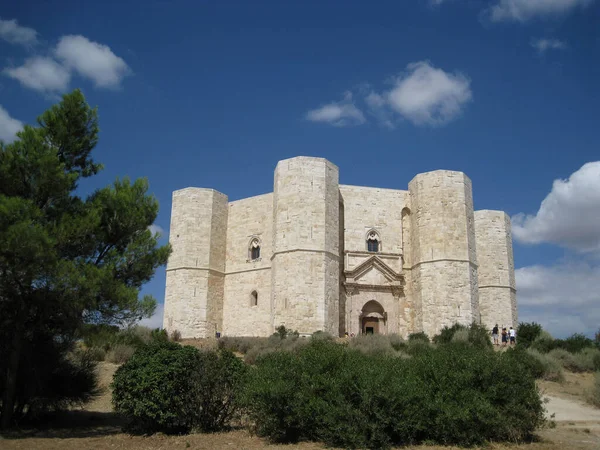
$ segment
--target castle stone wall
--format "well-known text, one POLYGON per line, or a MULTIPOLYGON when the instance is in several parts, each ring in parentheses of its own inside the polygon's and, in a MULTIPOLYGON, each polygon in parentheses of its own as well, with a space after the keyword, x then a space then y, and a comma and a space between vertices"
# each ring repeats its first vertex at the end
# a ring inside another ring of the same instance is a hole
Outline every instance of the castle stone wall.
POLYGON ((223 336, 270 336, 273 332, 271 317, 271 268, 257 268, 225 275, 225 291, 223 331, 223 336), (251 297, 253 290, 257 292, 258 299, 257 305, 253 306, 251 297))
POLYGON ((222 309, 224 292, 225 250, 228 202, 227 196, 211 189, 188 188, 173 192, 170 240, 174 252, 168 260, 163 327, 169 332, 177 330, 186 338, 214 336, 222 327, 222 309))
POLYGON ((274 250, 272 262, 272 288, 273 326, 285 325, 302 333, 310 333, 320 330, 337 334, 339 329, 339 179, 338 168, 327 160, 320 158, 297 157, 279 162, 275 171, 274 196, 274 250))
MULTIPOLYGON (((409 195, 408 191, 345 185, 340 185, 340 192, 344 205, 344 250, 352 252, 366 252, 366 236, 369 230, 374 229, 379 233, 381 240, 381 247, 380 252, 398 255, 402 254, 402 221, 401 214, 402 210, 407 204, 409 200, 409 195)), ((400 271, 401 267, 396 265, 395 270, 400 271)))
POLYGON ((496 323, 501 327, 517 327, 516 291, 510 218, 502 211, 481 210, 474 213, 476 234, 479 286, 479 299, 482 324, 491 329, 496 323))
POLYGON ((269 193, 229 203, 229 219, 227 227, 226 273, 231 273, 260 268, 270 268, 271 264, 273 237, 272 233, 273 227, 273 194, 269 193), (259 261, 249 262, 249 245, 253 238, 259 238, 261 248, 259 261))
POLYGON ((473 321, 479 322, 479 306, 477 280, 476 250, 471 182, 467 176, 460 172, 444 171, 440 170, 417 175, 409 184, 413 217, 412 238, 412 252, 413 264, 411 273, 416 306, 419 311, 417 323, 427 335, 434 335, 447 325, 451 326, 454 322, 469 324, 473 321))
POLYGON ((168 331, 179 330, 184 338, 211 337, 217 332, 227 335, 269 336, 279 324, 306 334, 321 330, 337 335, 347 332, 359 333, 378 316, 380 332, 407 334, 424 330, 431 337, 447 325, 482 321, 485 325, 517 326, 517 310, 510 220, 505 213, 497 211, 473 211, 471 180, 464 173, 440 170, 417 175, 405 190, 339 185, 338 167, 323 158, 298 157, 280 161, 275 169, 274 192, 228 203, 227 196, 211 189, 188 188, 173 192, 170 239, 173 250, 167 266, 164 325, 168 331), (367 234, 371 229, 378 233, 381 246, 377 253, 367 251, 367 234), (249 246, 253 238, 260 239, 260 259, 251 260, 249 246), (254 291, 257 295, 256 305, 251 295, 254 291))
POLYGON ((273 194, 271 193, 229 203, 229 216, 227 232, 226 266, 223 335, 269 336, 273 331, 271 324, 271 266, 273 215, 273 194), (250 241, 257 237, 260 242, 260 259, 255 261, 250 260, 249 249, 250 241), (252 306, 251 297, 253 290, 258 294, 257 306, 252 306))

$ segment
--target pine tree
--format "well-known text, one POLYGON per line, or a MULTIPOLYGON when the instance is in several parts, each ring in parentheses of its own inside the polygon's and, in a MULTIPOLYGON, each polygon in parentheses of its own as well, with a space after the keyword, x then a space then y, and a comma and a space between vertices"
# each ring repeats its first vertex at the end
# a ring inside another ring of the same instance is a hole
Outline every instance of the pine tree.
POLYGON ((171 250, 169 245, 158 246, 158 237, 148 229, 158 214, 158 201, 148 193, 148 180, 116 180, 113 185, 97 190, 85 199, 77 195, 78 182, 99 172, 103 167, 93 160, 91 154, 98 141, 98 110, 90 108, 81 92, 76 89, 40 116, 36 127, 25 126, 14 143, 6 145, 0 142, 0 355, 1 427, 6 428, 13 423, 14 415, 32 408, 33 399, 49 393, 39 391, 45 388, 43 382, 52 365, 45 364, 36 372, 36 362, 47 353, 47 346, 51 344, 60 360, 70 348, 77 330, 87 323, 130 324, 153 313, 157 302, 151 296, 139 296, 142 285, 153 277, 156 269, 165 264, 171 250), (35 371, 37 383, 25 386, 35 371))

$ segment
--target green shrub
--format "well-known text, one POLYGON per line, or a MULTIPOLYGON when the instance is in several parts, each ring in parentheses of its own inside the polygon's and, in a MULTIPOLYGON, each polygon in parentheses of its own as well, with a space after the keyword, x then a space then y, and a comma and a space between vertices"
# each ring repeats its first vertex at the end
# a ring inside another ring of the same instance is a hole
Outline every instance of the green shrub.
POLYGON ((543 329, 542 330, 539 335, 538 335, 534 341, 537 340, 547 339, 548 340, 554 340, 553 336, 547 331, 543 329))
MULTIPOLYGON (((544 355, 539 354, 539 352, 534 352, 530 349, 525 350, 523 347, 513 347, 515 348, 510 348, 505 352, 504 357, 510 365, 519 364, 526 368, 530 375, 536 379, 543 379, 546 373, 546 368, 544 359, 544 355)), ((560 368, 557 363, 556 366, 560 371, 560 368)))
POLYGON ((408 339, 409 342, 418 341, 420 341, 428 343, 430 342, 430 340, 426 333, 422 332, 417 332, 419 333, 413 333, 409 334, 408 339))
POLYGON ((519 364, 524 366, 535 379, 543 379, 549 381, 564 382, 564 374, 560 362, 547 354, 543 354, 533 348, 525 349, 517 346, 514 349, 510 348, 505 352, 505 357, 513 364, 519 364))
POLYGON ((480 348, 486 348, 492 351, 493 345, 491 338, 491 331, 487 330, 484 326, 477 324, 473 322, 469 328, 469 342, 473 345, 480 348))
POLYGON ((454 336, 457 331, 462 330, 466 330, 466 326, 456 323, 450 327, 446 326, 441 330, 439 334, 435 335, 432 340, 434 344, 446 344, 452 342, 454 336))
POLYGON ((563 349, 555 349, 548 353, 548 356, 556 360, 566 369, 572 372, 580 373, 581 372, 592 372, 597 369, 598 365, 600 362, 600 350, 593 348, 584 348, 583 350, 577 353, 571 353, 563 349))
POLYGON ((109 350, 116 337, 120 330, 118 326, 103 324, 84 324, 79 332, 79 334, 87 348, 102 348, 105 352, 109 350))
POLYGON ((581 334, 575 334, 565 339, 553 339, 549 334, 542 331, 538 337, 531 343, 531 347, 542 352, 547 353, 557 349, 560 349, 574 354, 583 351, 584 349, 597 348, 594 341, 581 334))
POLYGON ((583 354, 585 358, 589 358, 591 361, 591 366, 593 367, 593 371, 600 371, 600 349, 596 348, 591 348, 589 349, 584 349, 581 353, 583 354))
POLYGON ((432 347, 427 341, 419 339, 414 339, 411 341, 409 341, 404 351, 409 355, 413 356, 417 356, 425 353, 431 350, 432 347))
POLYGON ((600 370, 600 350, 593 348, 586 348, 581 351, 575 354, 571 354, 573 359, 575 369, 568 369, 576 372, 592 372, 600 370))
POLYGON ((116 364, 123 364, 134 354, 135 350, 134 346, 123 344, 118 344, 113 346, 111 350, 106 353, 106 361, 116 364))
POLYGON ((251 348, 259 346, 263 346, 268 340, 268 338, 260 337, 235 337, 225 336, 218 339, 218 348, 235 352, 246 354, 251 348))
POLYGON ((281 325, 277 327, 275 333, 271 336, 277 336, 281 339, 285 339, 289 337, 292 338, 298 338, 300 334, 296 331, 289 330, 283 325, 281 325))
POLYGON ((553 350, 548 353, 548 357, 552 358, 557 361, 563 368, 573 372, 582 372, 575 358, 574 354, 571 353, 561 348, 558 348, 553 350))
POLYGON ((589 392, 587 392, 587 401, 591 404, 599 408, 600 408, 600 372, 595 372, 595 381, 593 386, 589 392))
POLYGON ((202 352, 190 346, 182 346, 168 341, 158 340, 138 349, 134 354, 115 374, 113 384, 113 403, 115 410, 129 420, 128 428, 135 432, 150 433, 160 431, 168 433, 187 432, 193 429, 205 431, 213 431, 227 427, 238 411, 237 398, 245 372, 245 366, 231 352, 223 351, 218 354, 214 352, 202 352))
POLYGON ((390 343, 390 344, 394 350, 399 351, 404 350, 408 347, 406 342, 400 335, 396 334, 390 334, 386 336, 388 336, 390 343))
MULTIPOLYGON (((541 368, 535 373, 535 377, 549 381, 562 382, 564 381, 564 374, 560 362, 546 354, 543 354, 536 350, 530 348, 525 352, 529 357, 534 359, 539 363, 538 367, 541 368)), ((530 361, 530 367, 532 367, 534 363, 530 361)))
POLYGON ((323 340, 330 341, 334 340, 334 336, 327 332, 319 331, 315 331, 311 336, 311 340, 323 340))
POLYGON ((382 448, 394 445, 410 445, 424 442, 466 445, 478 444, 485 441, 522 440, 543 422, 543 407, 533 378, 524 366, 507 364, 500 354, 473 347, 442 346, 408 359, 390 357, 384 354, 365 355, 355 349, 329 342, 312 342, 295 353, 275 352, 259 359, 255 370, 251 371, 244 400, 250 418, 258 434, 280 442, 310 440, 345 448, 382 448))
POLYGON ((561 341, 560 348, 572 353, 576 353, 581 351, 586 348, 590 348, 594 347, 594 342, 582 334, 577 333, 561 341))
POLYGON ((150 331, 150 342, 165 342, 169 341, 169 337, 167 331, 164 329, 157 328, 150 331))
POLYGON ((392 346, 390 340, 387 336, 379 334, 368 334, 364 335, 359 335, 351 339, 348 344, 349 348, 355 349, 367 355, 385 355, 383 354, 392 355, 396 353, 396 352, 392 346))
MULTIPOLYGON (((292 351, 298 347, 307 344, 310 339, 300 339, 298 334, 294 333, 288 333, 286 330, 285 335, 288 337, 282 338, 280 333, 275 333, 271 336, 267 338, 263 337, 223 337, 218 340, 218 345, 220 349, 224 349, 244 354, 244 359, 246 363, 253 365, 257 358, 265 354, 278 350, 292 351)), ((314 334, 317 339, 321 337, 328 340, 328 334, 319 332, 314 334)))
POLYGON ((249 365, 253 365, 256 363, 257 359, 264 356, 274 352, 277 350, 276 348, 267 346, 256 346, 258 347, 253 347, 245 354, 244 358, 244 362, 249 365))
POLYGON ((90 359, 97 362, 106 360, 106 352, 103 348, 99 347, 92 347, 85 350, 87 353, 90 359))
POLYGON ((542 331, 542 333, 534 340, 529 348, 537 350, 543 353, 547 353, 554 349, 559 348, 560 341, 554 339, 547 331, 542 331))
POLYGON ((518 324, 517 331, 517 337, 518 345, 528 349, 530 346, 541 333, 542 331, 542 326, 534 322, 528 323, 523 322, 518 324))
POLYGON ((281 339, 276 333, 269 338, 259 341, 257 345, 249 349, 244 358, 245 362, 250 365, 254 365, 259 358, 276 351, 280 351, 293 352, 305 345, 306 345, 311 341, 308 339, 300 339, 296 336, 281 339))
POLYGON ((195 428, 205 432, 211 432, 225 429, 237 418, 240 412, 239 397, 242 391, 245 380, 247 369, 243 362, 230 352, 226 351, 218 352, 201 352, 201 363, 195 374, 193 387, 194 403, 196 407, 195 416, 195 428))
POLYGON ((99 348, 107 352, 117 345, 125 345, 137 348, 148 343, 153 339, 158 337, 164 332, 157 329, 152 331, 150 328, 138 325, 123 329, 116 326, 101 324, 88 324, 83 326, 80 334, 86 347, 91 348, 99 348))
POLYGON ((489 331, 484 327, 473 322, 469 327, 456 323, 450 327, 445 326, 440 332, 440 333, 434 336, 432 340, 435 344, 447 344, 451 342, 457 342, 470 343, 470 344, 480 348, 487 348, 492 349, 491 335, 489 331))
POLYGON ((468 344, 469 342, 469 330, 465 328, 464 328, 457 330, 452 337, 451 342, 454 343, 461 343, 468 344))
POLYGON ((177 330, 173 330, 170 335, 170 340, 174 342, 178 342, 181 341, 181 332, 180 332, 177 330))

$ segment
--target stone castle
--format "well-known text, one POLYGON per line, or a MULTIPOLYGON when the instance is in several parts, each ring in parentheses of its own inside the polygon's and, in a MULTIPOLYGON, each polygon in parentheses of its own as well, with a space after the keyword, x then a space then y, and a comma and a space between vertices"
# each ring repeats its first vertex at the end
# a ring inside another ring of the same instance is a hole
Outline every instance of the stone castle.
POLYGON ((490 329, 495 324, 515 327, 518 322, 510 219, 503 211, 473 210, 471 179, 461 172, 439 170, 416 175, 405 190, 340 185, 338 167, 323 158, 298 157, 280 161, 275 169, 274 192, 231 202, 226 195, 211 189, 187 188, 173 192, 170 238, 173 252, 168 262, 163 327, 170 332, 178 329, 183 338, 225 336, 270 336, 280 324, 306 335, 321 330, 336 335, 367 333, 397 333, 404 336, 422 331, 432 336, 447 324, 480 322, 490 329))

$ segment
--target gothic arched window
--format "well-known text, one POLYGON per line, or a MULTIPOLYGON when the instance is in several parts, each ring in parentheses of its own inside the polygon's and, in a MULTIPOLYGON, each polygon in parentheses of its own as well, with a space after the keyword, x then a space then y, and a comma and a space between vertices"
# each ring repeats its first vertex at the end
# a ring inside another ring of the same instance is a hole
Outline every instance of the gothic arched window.
POLYGON ((254 238, 250 243, 249 250, 249 260, 256 260, 260 258, 260 242, 258 238, 254 238))
POLYGON ((380 252, 380 246, 381 248, 379 235, 374 231, 370 231, 367 235, 367 250, 370 252, 380 252))

